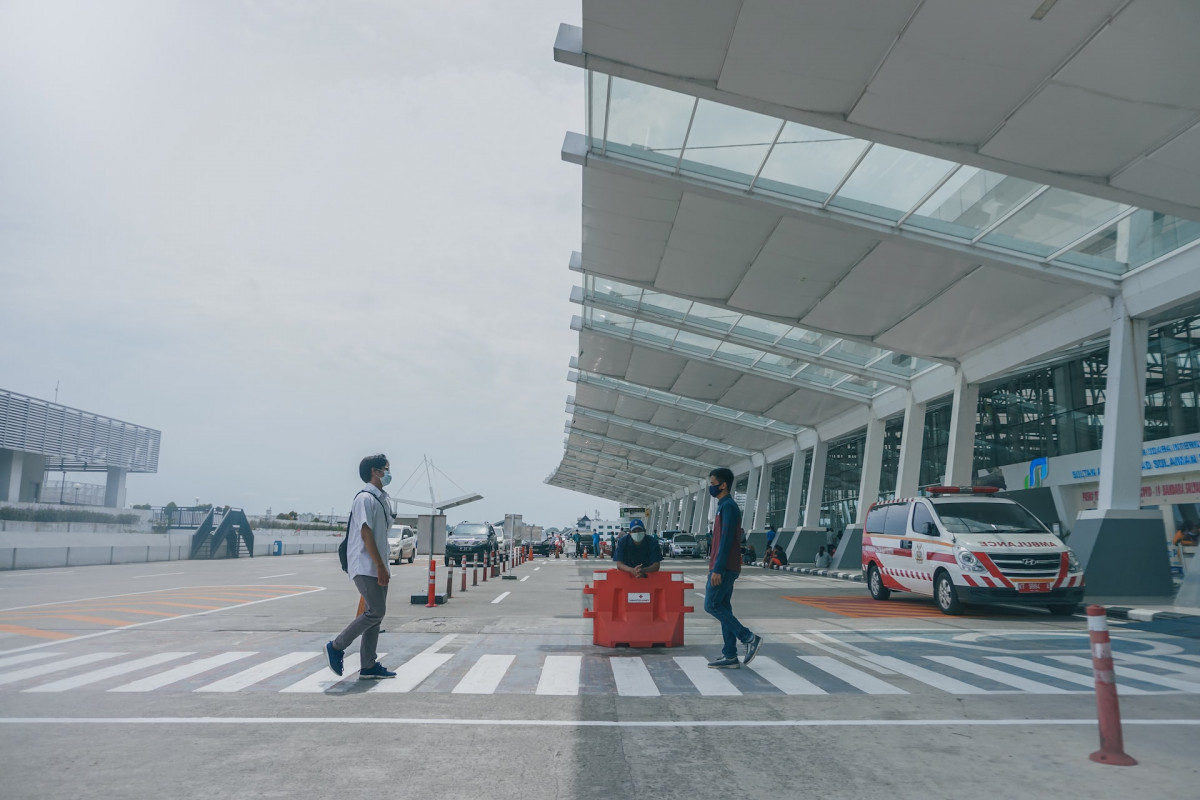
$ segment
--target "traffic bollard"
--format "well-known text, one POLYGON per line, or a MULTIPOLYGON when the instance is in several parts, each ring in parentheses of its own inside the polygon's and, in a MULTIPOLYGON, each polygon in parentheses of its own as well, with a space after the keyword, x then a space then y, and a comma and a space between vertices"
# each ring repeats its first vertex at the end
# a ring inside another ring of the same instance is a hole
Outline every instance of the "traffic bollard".
POLYGON ((1086 608, 1094 674, 1099 726, 1100 749, 1088 757, 1098 763, 1129 766, 1139 763, 1124 752, 1119 706, 1111 644, 1104 606, 1092 605, 1086 608))
POLYGON ((427 608, 436 608, 436 561, 431 554, 429 565, 428 588, 428 595, 427 608))
POLYGON ((452 598, 454 571, 454 560, 451 558, 447 572, 447 580, 446 601, 452 598))
POLYGON ((467 573, 465 557, 462 562, 461 581, 461 591, 466 593, 467 589, 467 573))
POLYGON ((507 564, 508 558, 507 554, 500 556, 501 573, 507 572, 507 564))
POLYGON ((472 586, 478 586, 479 581, 478 578, 478 558, 477 554, 472 554, 472 586))
POLYGON ((484 584, 488 581, 490 569, 488 565, 488 555, 486 552, 482 555, 483 565, 482 574, 484 584))

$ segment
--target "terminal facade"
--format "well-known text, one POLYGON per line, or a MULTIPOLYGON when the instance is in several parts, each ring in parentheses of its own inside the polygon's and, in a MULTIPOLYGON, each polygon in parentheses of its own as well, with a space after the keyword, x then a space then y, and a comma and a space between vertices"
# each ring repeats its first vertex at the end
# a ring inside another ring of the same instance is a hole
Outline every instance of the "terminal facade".
POLYGON ((569 261, 582 280, 570 299, 579 306, 563 459, 547 483, 653 509, 654 527, 699 530, 711 514, 705 479, 713 466, 732 467, 745 494, 745 528, 843 532, 852 544, 871 503, 940 484, 1001 486, 1066 535, 1088 569, 1088 590, 1109 596, 1160 597, 1171 593, 1166 542, 1200 504, 1200 418, 1196 386, 1200 321, 1200 96, 1184 76, 1200 73, 1200 58, 1182 33, 1200 27, 1200 8, 1135 0, 1030 15, 1022 5, 967 2, 949 8, 912 2, 793 6, 779 3, 583 3, 583 27, 561 26, 554 58, 583 72, 587 129, 566 134, 561 157, 583 169, 583 246, 569 261), (1130 61, 1130 52, 1154 52, 1155 58, 1130 61))

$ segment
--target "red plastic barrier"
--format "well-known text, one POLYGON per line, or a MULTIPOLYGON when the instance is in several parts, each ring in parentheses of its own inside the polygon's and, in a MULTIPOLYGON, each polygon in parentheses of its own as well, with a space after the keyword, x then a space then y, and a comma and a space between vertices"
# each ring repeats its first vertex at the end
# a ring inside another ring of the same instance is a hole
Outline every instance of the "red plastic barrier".
POLYGON ((593 583, 583 589, 584 594, 592 597, 591 609, 584 609, 583 616, 593 620, 593 644, 606 647, 676 647, 684 644, 684 614, 694 612, 694 607, 684 605, 684 590, 693 588, 693 584, 685 582, 682 572, 659 571, 639 579, 617 569, 593 572, 593 583))

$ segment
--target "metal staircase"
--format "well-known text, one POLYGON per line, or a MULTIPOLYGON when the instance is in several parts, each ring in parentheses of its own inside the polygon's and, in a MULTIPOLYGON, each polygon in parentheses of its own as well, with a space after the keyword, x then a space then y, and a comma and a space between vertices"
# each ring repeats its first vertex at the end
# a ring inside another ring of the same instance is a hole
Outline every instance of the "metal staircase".
POLYGON ((214 508, 204 517, 192 538, 191 559, 237 558, 244 555, 252 558, 254 550, 254 535, 244 511, 240 509, 219 510, 214 508))

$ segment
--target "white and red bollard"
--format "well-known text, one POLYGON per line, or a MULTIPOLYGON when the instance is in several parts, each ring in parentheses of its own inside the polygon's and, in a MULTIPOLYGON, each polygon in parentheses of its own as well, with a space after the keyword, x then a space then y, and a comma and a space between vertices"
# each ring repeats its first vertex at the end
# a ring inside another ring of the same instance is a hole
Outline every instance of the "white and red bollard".
POLYGON ((461 573, 461 591, 466 593, 467 589, 467 574, 466 561, 464 556, 461 564, 462 568, 461 573))
POLYGON ((482 572, 483 578, 483 582, 487 582, 489 575, 490 568, 488 564, 488 554, 485 552, 482 559, 483 561, 483 567, 482 572))
POLYGON ((1087 607, 1087 617, 1094 673, 1100 737, 1100 749, 1089 756, 1091 760, 1104 764, 1129 766, 1139 763, 1124 752, 1123 738, 1113 659, 1105 609, 1097 604, 1087 607))
POLYGON ((436 561, 431 553, 429 565, 427 608, 436 608, 436 561))
POLYGON ((454 574, 454 566, 455 564, 454 559, 450 559, 447 572, 447 580, 446 601, 452 598, 454 574))
POLYGON ((478 578, 478 558, 476 554, 472 554, 472 586, 478 586, 479 581, 478 578))

